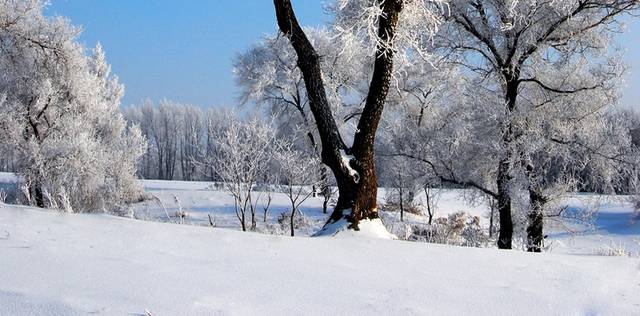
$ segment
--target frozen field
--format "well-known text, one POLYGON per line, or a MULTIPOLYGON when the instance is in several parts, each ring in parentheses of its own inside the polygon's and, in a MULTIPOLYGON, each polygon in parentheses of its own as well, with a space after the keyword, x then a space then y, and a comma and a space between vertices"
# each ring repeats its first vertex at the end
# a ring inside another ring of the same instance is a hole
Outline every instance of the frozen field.
MULTIPOLYGON (((578 223, 569 219, 549 221, 546 234, 548 235, 547 243, 551 252, 592 255, 614 248, 634 254, 640 253, 640 219, 635 218, 633 205, 624 197, 612 198, 589 195, 579 195, 567 199, 566 203, 570 210, 598 209, 591 223, 578 223)), ((188 214, 183 223, 197 225, 209 225, 209 215, 217 227, 239 230, 240 226, 235 214, 233 200, 225 191, 212 190, 213 184, 205 182, 191 182, 144 180, 145 191, 158 198, 134 205, 131 215, 135 218, 168 221, 166 214, 171 217, 181 210, 188 214)), ((445 217, 449 214, 460 211, 480 217, 482 226, 488 227, 489 206, 483 203, 471 204, 464 201, 465 190, 443 190, 437 196, 436 212, 435 217, 445 217)), ((321 228, 328 216, 322 213, 322 197, 311 197, 300 207, 310 225, 296 233, 299 235, 309 235, 321 228)), ((278 230, 277 218, 281 213, 290 211, 289 202, 285 194, 274 193, 267 217, 267 222, 271 230, 278 230)), ((266 202, 266 195, 258 193, 260 199, 258 216, 258 229, 264 231, 266 226, 263 222, 262 208, 266 202)), ((382 213, 386 224, 391 227, 399 221, 399 213, 382 213)), ((406 222, 427 223, 427 216, 416 216, 412 214, 406 214, 406 222)), ((384 203, 385 189, 379 189, 379 202, 384 203)), ((424 193, 417 197, 418 201, 423 201, 424 193)), ((180 222, 176 217, 171 221, 180 222)), ((287 233, 287 228, 280 233, 287 233)))
MULTIPOLYGON (((580 212, 586 208, 596 212, 589 222, 577 221, 570 218, 558 218, 547 221, 545 233, 548 237, 545 242, 548 247, 548 252, 589 255, 599 255, 610 251, 627 253, 633 256, 640 256, 640 219, 627 197, 607 197, 592 195, 575 195, 565 199, 561 205, 567 206, 568 212, 580 212)), ((226 192, 220 189, 215 189, 215 183, 151 180, 142 180, 145 190, 149 197, 146 201, 134 205, 123 214, 127 217, 143 220, 178 223, 199 226, 213 226, 217 228, 240 230, 240 225, 236 215, 232 197, 226 192), (183 218, 177 217, 180 210, 187 215, 183 218)), ((467 190, 439 190, 436 195, 435 218, 446 217, 452 213, 461 211, 473 216, 479 216, 482 227, 489 228, 489 206, 484 202, 472 203, 466 202, 467 190)), ((288 235, 288 226, 281 227, 277 220, 281 214, 290 212, 290 203, 286 195, 281 193, 271 193, 272 200, 267 213, 267 221, 264 223, 264 212, 267 196, 263 191, 254 194, 258 198, 256 220, 259 233, 288 235)), ((321 228, 329 215, 322 212, 323 197, 311 197, 300 206, 307 225, 295 231, 297 236, 309 236, 321 228)), ((389 230, 400 229, 399 213, 395 212, 391 213, 383 211, 381 215, 389 230)), ((6 173, 0 173, 0 188, 7 192, 15 190, 15 175, 6 173)), ((404 223, 427 224, 427 217, 406 213, 404 223)), ((385 204, 385 189, 380 189, 378 194, 379 204, 385 204)), ((420 204, 424 199, 424 193, 420 193, 416 199, 420 204)), ((251 218, 247 217, 248 224, 251 218)))

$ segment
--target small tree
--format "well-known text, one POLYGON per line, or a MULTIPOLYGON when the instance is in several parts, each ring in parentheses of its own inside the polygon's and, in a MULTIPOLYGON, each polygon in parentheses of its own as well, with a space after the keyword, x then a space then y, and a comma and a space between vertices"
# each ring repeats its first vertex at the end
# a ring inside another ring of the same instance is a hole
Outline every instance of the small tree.
POLYGON ((267 172, 275 138, 275 134, 271 126, 255 117, 242 121, 227 111, 226 116, 226 126, 220 126, 220 131, 214 135, 214 140, 218 155, 209 158, 209 163, 228 192, 233 196, 236 214, 243 231, 247 231, 246 217, 248 211, 251 217, 251 230, 255 230, 257 224, 256 217, 258 199, 254 199, 252 192, 259 179, 267 172))
POLYGON ((396 156, 386 159, 382 164, 385 168, 381 172, 382 180, 386 180, 387 185, 386 198, 388 206, 397 207, 400 212, 400 221, 404 221, 405 212, 408 207, 412 207, 419 187, 418 183, 422 180, 416 173, 411 164, 413 161, 405 157, 396 156))
POLYGON ((424 183, 423 189, 425 196, 424 202, 424 206, 426 210, 428 218, 428 225, 432 225, 434 217, 436 213, 438 201, 441 189, 434 187, 432 183, 428 181, 424 183))
POLYGON ((284 190, 290 202, 291 207, 290 224, 290 233, 293 237, 295 233, 295 217, 299 210, 300 205, 313 195, 313 187, 319 181, 318 177, 314 171, 318 169, 319 161, 316 157, 310 156, 299 150, 295 149, 291 142, 280 141, 274 154, 275 159, 279 164, 279 173, 280 177, 284 182, 284 190))

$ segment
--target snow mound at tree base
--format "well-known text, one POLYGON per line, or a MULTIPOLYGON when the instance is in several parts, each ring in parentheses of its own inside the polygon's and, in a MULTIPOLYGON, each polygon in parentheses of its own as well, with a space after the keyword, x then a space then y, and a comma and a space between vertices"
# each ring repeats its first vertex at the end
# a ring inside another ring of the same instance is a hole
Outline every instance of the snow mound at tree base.
POLYGON ((345 218, 333 223, 325 225, 321 230, 314 235, 314 237, 358 237, 369 238, 392 239, 398 239, 396 236, 388 232, 388 231, 379 218, 361 220, 358 225, 359 231, 347 228, 350 224, 345 218))

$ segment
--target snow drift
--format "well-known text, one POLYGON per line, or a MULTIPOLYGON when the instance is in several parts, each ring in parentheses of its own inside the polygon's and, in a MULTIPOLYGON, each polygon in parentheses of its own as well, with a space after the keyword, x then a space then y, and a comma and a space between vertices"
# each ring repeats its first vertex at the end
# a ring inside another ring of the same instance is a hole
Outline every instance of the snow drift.
POLYGON ((0 314, 146 314, 160 315, 263 314, 624 314, 640 314, 640 265, 637 260, 628 258, 530 254, 519 252, 452 247, 378 239, 356 238, 295 238, 270 236, 219 229, 138 221, 101 215, 62 215, 22 207, 0 205, 0 314))

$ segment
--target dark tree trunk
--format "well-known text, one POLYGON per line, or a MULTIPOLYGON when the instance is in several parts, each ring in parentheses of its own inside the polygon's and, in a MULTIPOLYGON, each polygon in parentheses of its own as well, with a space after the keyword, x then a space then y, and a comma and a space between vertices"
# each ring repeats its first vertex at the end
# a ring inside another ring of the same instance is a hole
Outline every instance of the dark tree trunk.
POLYGON ((428 216, 428 225, 432 225, 433 215, 434 217, 434 211, 432 208, 431 203, 430 190, 427 185, 426 187, 425 185, 424 189, 426 200, 428 216))
POLYGON ((327 214, 328 206, 329 198, 328 200, 327 196, 324 196, 323 205, 323 214, 327 214))
POLYGON ((543 241, 544 237, 543 230, 543 220, 544 216, 543 213, 544 206, 547 200, 540 191, 532 188, 529 189, 530 205, 530 212, 528 216, 527 239, 527 252, 542 252, 543 241))
POLYGON ((400 212, 400 221, 403 222, 404 220, 404 205, 403 194, 403 190, 401 187, 399 191, 400 212))
MULTIPOLYGON (((374 71, 364 109, 360 119, 352 148, 346 146, 340 134, 327 99, 319 60, 319 56, 301 28, 294 13, 290 0, 274 0, 278 24, 280 29, 289 39, 298 57, 298 65, 303 75, 310 107, 316 122, 322 145, 321 159, 331 169, 335 176, 339 192, 338 202, 327 224, 346 219, 350 229, 358 230, 359 220, 379 218, 376 202, 377 196, 377 182, 373 152, 375 136, 389 88, 393 65, 393 50, 386 47, 379 46, 376 53, 374 71), (343 158, 344 154, 351 154, 353 158, 345 165, 343 158), (352 170, 356 171, 357 175, 353 174, 352 170)), ((383 43, 393 38, 402 6, 402 0, 388 0, 381 3, 383 13, 380 17, 378 35, 383 43)))
POLYGON ((530 208, 528 216, 527 235, 527 252, 542 252, 542 249, 544 237, 543 229, 544 213, 545 204, 549 201, 543 193, 536 176, 536 170, 532 161, 529 161, 525 167, 526 172, 529 182, 529 188, 528 186, 530 208))
POLYGON ((329 181, 326 167, 322 166, 320 171, 321 177, 320 184, 321 188, 321 192, 323 196, 323 214, 327 214, 329 201, 332 195, 331 188, 329 184, 329 181))
POLYGON ((45 206, 44 199, 44 195, 42 187, 39 183, 34 183, 32 189, 35 204, 37 207, 44 208, 45 206))
POLYGON ((272 201, 272 197, 270 192, 267 197, 267 204, 263 209, 263 222, 266 223, 267 221, 267 215, 270 205, 272 201))
POLYGON ((513 225, 511 209, 511 199, 509 187, 509 184, 511 180, 511 176, 509 173, 510 166, 508 161, 502 161, 498 171, 498 177, 497 181, 498 193, 497 210, 498 208, 500 229, 497 243, 499 249, 512 249, 513 225))
POLYGON ((256 212, 257 211, 252 201, 250 200, 249 199, 250 206, 249 206, 251 214, 251 230, 254 231, 255 231, 257 227, 256 212))
MULTIPOLYGON (((514 125, 509 120, 503 132, 502 143, 505 151, 505 155, 499 164, 497 179, 498 196, 497 207, 499 214, 499 218, 500 230, 497 244, 499 249, 512 249, 513 228, 512 211, 512 205, 510 187, 513 178, 511 174, 513 153, 514 131, 514 125)), ((515 111, 519 85, 517 78, 519 74, 509 70, 505 70, 503 74, 506 82, 505 96, 506 104, 506 109, 509 114, 515 111)))
POLYGON ((237 198, 234 198, 234 202, 236 214, 237 217, 240 222, 242 231, 246 231, 245 213, 246 207, 246 203, 244 209, 240 209, 240 203, 239 203, 237 198))
POLYGON ((290 218, 290 233, 291 237, 294 237, 295 233, 295 227, 294 222, 295 218, 296 208, 295 203, 292 202, 292 210, 290 218))

